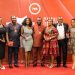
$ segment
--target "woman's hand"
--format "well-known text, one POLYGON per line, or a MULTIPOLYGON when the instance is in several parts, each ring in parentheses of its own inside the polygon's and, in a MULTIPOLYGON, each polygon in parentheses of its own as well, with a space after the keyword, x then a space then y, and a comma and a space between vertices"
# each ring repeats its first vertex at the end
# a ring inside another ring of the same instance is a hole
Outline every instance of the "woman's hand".
POLYGON ((50 41, 50 38, 45 38, 46 41, 50 41))
POLYGON ((1 42, 5 42, 5 40, 1 39, 0 40, 1 42))
POLYGON ((47 41, 50 41, 50 38, 44 35, 44 39, 47 41))
POLYGON ((21 35, 23 39, 24 38, 25 40, 25 37, 22 33, 21 35))
POLYGON ((70 38, 70 37, 69 33, 66 33, 66 37, 69 38, 70 38))
POLYGON ((50 37, 49 39, 51 40, 53 38, 50 37))

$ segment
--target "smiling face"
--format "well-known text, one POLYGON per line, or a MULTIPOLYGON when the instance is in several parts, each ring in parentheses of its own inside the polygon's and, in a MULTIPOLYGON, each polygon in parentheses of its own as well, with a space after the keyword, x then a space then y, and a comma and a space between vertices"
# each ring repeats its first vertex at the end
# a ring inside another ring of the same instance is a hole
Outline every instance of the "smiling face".
POLYGON ((58 22, 59 24, 63 23, 63 18, 62 17, 58 17, 58 22))
POLYGON ((26 24, 29 25, 30 23, 30 21, 28 17, 26 20, 26 24))
POLYGON ((11 16, 11 20, 13 24, 16 24, 17 18, 16 20, 16 16, 11 16))
POLYGON ((53 24, 53 20, 52 19, 48 19, 48 26, 52 26, 53 24))
POLYGON ((37 24, 40 26, 42 22, 42 18, 40 17, 38 18, 37 19, 37 24))
POLYGON ((75 19, 72 19, 71 22, 72 27, 75 27, 75 19))

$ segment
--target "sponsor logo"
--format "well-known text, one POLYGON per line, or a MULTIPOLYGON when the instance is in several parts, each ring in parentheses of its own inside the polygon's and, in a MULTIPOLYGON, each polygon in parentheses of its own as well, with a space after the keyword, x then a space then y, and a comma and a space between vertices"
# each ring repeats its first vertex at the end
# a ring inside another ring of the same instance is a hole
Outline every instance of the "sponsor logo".
POLYGON ((29 12, 34 15, 36 15, 40 13, 41 9, 40 5, 37 3, 34 3, 30 4, 29 8, 29 12))

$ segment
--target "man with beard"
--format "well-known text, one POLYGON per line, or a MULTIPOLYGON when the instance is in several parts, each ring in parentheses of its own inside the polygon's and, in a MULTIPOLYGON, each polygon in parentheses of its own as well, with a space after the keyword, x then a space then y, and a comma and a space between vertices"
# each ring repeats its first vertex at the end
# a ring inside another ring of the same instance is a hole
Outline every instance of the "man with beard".
MULTIPOLYGON (((33 37, 33 67, 36 67, 37 65, 37 59, 39 53, 39 57, 41 57, 41 53, 43 41, 43 34, 45 27, 46 26, 42 25, 42 19, 43 18, 39 17, 37 19, 37 24, 33 26, 33 32, 34 30, 33 37)), ((41 61, 41 66, 44 66, 44 63, 43 65, 41 61)))
POLYGON ((11 23, 8 24, 7 29, 6 37, 7 41, 8 49, 8 58, 9 68, 13 68, 12 63, 12 54, 14 51, 14 66, 17 67, 18 67, 18 53, 20 42, 20 33, 21 25, 18 24, 16 18, 16 16, 11 16, 11 23))
POLYGON ((61 62, 63 58, 63 67, 65 67, 66 69, 67 65, 66 66, 67 58, 67 45, 69 33, 69 28, 68 24, 63 22, 63 19, 60 15, 58 18, 58 22, 55 26, 57 29, 59 34, 58 35, 58 39, 59 51, 59 55, 57 57, 57 67, 60 67, 61 66, 61 62))

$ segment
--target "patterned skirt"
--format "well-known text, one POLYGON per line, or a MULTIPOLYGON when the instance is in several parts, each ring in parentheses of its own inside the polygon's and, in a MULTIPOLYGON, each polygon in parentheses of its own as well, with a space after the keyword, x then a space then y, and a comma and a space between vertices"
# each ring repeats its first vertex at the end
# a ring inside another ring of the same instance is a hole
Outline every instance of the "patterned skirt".
POLYGON ((44 40, 43 43, 43 48, 42 52, 43 50, 43 55, 52 55, 56 56, 59 55, 59 51, 58 42, 57 40, 47 41, 44 40))
POLYGON ((70 54, 75 53, 75 38, 70 38, 68 42, 68 47, 67 45, 68 51, 70 54))

